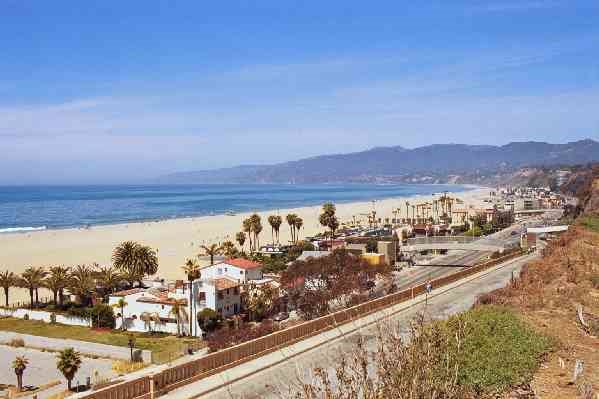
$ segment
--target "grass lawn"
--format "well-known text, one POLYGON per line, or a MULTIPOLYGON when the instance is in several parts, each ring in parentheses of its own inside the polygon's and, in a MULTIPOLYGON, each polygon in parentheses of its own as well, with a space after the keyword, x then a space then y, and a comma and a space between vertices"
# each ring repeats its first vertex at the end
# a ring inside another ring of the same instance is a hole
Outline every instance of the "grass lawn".
POLYGON ((160 334, 139 333, 125 332, 117 330, 96 330, 85 327, 62 325, 64 324, 51 324, 40 321, 24 320, 12 318, 0 318, 0 330, 46 337, 64 339, 70 339, 111 345, 127 347, 128 343, 129 335, 134 335, 136 339, 136 348, 141 349, 149 350, 153 352, 180 352, 185 348, 185 344, 198 341, 194 339, 184 338, 178 338, 172 335, 160 334))

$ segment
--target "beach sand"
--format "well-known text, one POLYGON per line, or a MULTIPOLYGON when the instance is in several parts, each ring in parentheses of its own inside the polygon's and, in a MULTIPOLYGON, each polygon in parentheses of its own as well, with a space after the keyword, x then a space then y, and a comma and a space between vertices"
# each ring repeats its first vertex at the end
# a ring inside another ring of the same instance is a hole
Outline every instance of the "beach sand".
MULTIPOLYGON (((181 269, 186 259, 197 256, 201 251, 200 245, 221 242, 228 239, 234 241, 236 232, 240 231, 242 220, 250 215, 241 213, 234 216, 221 215, 174 219, 159 221, 97 226, 85 229, 68 229, 48 230, 25 233, 0 234, 0 270, 9 270, 19 274, 29 266, 43 266, 88 264, 97 263, 101 265, 110 265, 112 251, 118 244, 126 240, 133 240, 158 249, 159 269, 158 276, 168 279, 181 279, 185 277, 181 269)), ((305 221, 299 237, 313 235, 325 229, 318 224, 318 216, 321 209, 319 205, 292 209, 280 209, 278 213, 284 220, 280 230, 280 240, 283 244, 290 239, 290 230, 284 218, 289 213, 296 213, 305 221)), ((375 201, 376 217, 393 218, 393 210, 399 207, 400 213, 397 217, 405 217, 405 201, 431 200, 431 196, 415 196, 380 200, 375 201)), ((337 205, 337 214, 341 222, 350 222, 354 216, 362 221, 363 225, 367 225, 365 214, 373 210, 373 202, 357 202, 337 205)), ((488 195, 489 189, 478 188, 473 190, 451 195, 463 200, 466 205, 480 206, 483 198, 488 195)), ((269 215, 277 214, 276 210, 257 212, 262 218, 263 230, 260 236, 260 244, 271 243, 271 228, 266 219, 269 215)), ((10 293, 10 302, 27 300, 28 296, 26 290, 13 288, 10 293)), ((50 294, 39 292, 42 297, 50 294)))

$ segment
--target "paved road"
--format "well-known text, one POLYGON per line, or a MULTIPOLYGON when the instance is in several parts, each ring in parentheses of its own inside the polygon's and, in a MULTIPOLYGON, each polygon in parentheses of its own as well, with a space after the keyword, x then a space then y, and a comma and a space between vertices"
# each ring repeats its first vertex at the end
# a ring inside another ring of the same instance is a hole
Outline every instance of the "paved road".
MULTIPOLYGON (((350 351, 357 336, 355 332, 290 358, 285 354, 291 352, 293 348, 282 350, 270 355, 281 357, 282 362, 273 367, 268 367, 268 363, 264 364, 265 369, 200 397, 203 398, 227 399, 234 398, 252 399, 257 398, 284 398, 290 396, 289 389, 295 389, 301 381, 305 381, 314 367, 332 367, 338 363, 340 354, 350 351)), ((470 308, 478 295, 503 286, 509 281, 513 272, 518 273, 522 265, 533 257, 529 256, 519 260, 508 262, 506 266, 478 279, 463 284, 429 299, 427 309, 428 317, 443 318, 470 308)), ((169 393, 169 397, 176 399, 193 398, 206 389, 207 384, 225 383, 231 374, 244 372, 243 368, 258 367, 260 364, 244 364, 228 372, 224 372, 178 389, 169 393)), ((404 329, 416 315, 423 310, 423 305, 416 305, 391 316, 388 321, 404 329)), ((376 333, 377 325, 362 328, 361 334, 368 337, 376 333)), ((267 362, 265 358, 255 360, 267 362)), ((370 340, 370 346, 374 341, 370 340)))

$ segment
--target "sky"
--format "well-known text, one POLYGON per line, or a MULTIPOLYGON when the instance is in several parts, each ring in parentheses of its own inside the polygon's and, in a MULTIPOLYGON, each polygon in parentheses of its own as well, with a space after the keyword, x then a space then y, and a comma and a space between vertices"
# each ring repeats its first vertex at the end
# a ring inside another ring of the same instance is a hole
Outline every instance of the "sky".
POLYGON ((3 0, 0 10, 0 184, 64 184, 144 182, 171 172, 219 168, 243 164, 268 164, 322 154, 358 151, 378 146, 399 145, 410 148, 439 143, 496 144, 532 140, 560 143, 587 138, 599 139, 599 4, 596 0, 386 1, 293 1, 277 0, 209 2, 187 1, 49 1, 3 0))

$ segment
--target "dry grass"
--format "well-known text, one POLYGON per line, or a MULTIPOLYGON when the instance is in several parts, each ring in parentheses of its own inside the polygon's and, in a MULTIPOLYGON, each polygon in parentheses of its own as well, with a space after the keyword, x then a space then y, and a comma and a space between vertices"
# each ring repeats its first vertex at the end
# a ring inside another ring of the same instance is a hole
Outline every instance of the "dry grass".
POLYGON ((514 280, 506 287, 480 297, 480 303, 507 305, 518 310, 526 320, 538 330, 557 339, 560 347, 552 353, 534 376, 531 386, 539 397, 555 399, 584 397, 583 391, 591 389, 594 393, 599 393, 599 340, 595 335, 599 334, 599 291, 598 287, 599 265, 599 234, 586 223, 577 226, 547 247, 543 258, 524 267, 520 278, 514 280), (584 361, 584 374, 576 383, 572 383, 574 365, 577 359, 584 361), (582 304, 589 327, 583 327, 577 317, 576 310, 578 305, 582 304))
POLYGON ((111 367, 113 371, 119 375, 122 375, 134 372, 143 368, 146 366, 143 362, 134 362, 121 360, 117 360, 113 362, 111 367))

